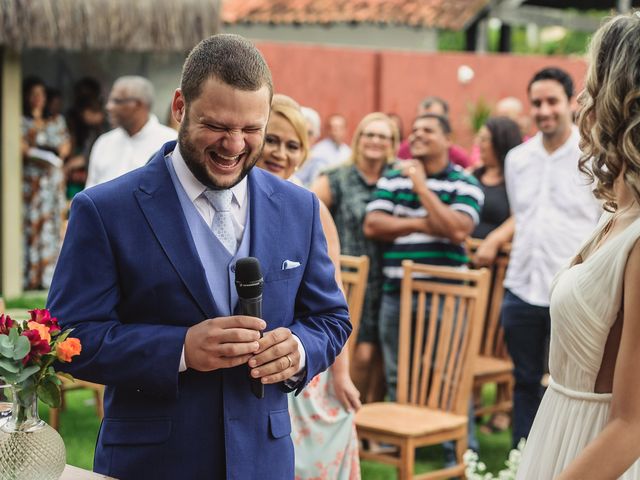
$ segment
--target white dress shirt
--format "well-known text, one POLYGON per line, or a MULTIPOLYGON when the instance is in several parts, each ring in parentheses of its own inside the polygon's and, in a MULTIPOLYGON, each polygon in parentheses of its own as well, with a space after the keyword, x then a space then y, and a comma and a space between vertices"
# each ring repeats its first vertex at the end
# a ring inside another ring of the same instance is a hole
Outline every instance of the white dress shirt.
POLYGON ((551 282, 564 263, 575 254, 582 243, 594 229, 603 209, 592 193, 592 186, 587 183, 587 178, 578 169, 578 161, 581 155, 578 144, 579 136, 577 128, 573 125, 571 135, 564 145, 550 154, 544 149, 541 132, 510 151, 505 160, 505 177, 510 206, 515 219, 515 231, 509 263, 504 284, 512 293, 531 305, 548 307, 551 282))
MULTIPOLYGON (((203 193, 208 189, 193 174, 186 164, 177 145, 171 156, 171 161, 178 179, 185 192, 207 224, 211 227, 216 211, 203 193)), ((248 200, 247 177, 245 176, 241 181, 230 189, 232 193, 231 210, 237 244, 241 243, 246 223, 248 208, 248 200)), ((298 337, 293 333, 294 338, 298 344, 298 350, 300 354, 300 366, 298 372, 303 371, 306 364, 306 356, 304 348, 298 337)), ((180 362, 179 373, 187 369, 183 346, 180 362)), ((293 383, 299 381, 299 372, 294 376, 287 381, 293 383)))
POLYGON ((327 138, 315 144, 312 148, 308 158, 302 165, 296 174, 299 180, 306 186, 311 186, 319 174, 330 168, 341 164, 348 160, 351 154, 351 148, 347 145, 343 143, 338 145, 331 138, 327 138))
POLYGON ((86 188, 111 180, 140 167, 145 165, 154 153, 165 143, 177 139, 177 132, 169 127, 160 124, 156 116, 151 114, 148 121, 139 132, 131 136, 121 127, 116 128, 98 137, 91 150, 87 177, 86 188))

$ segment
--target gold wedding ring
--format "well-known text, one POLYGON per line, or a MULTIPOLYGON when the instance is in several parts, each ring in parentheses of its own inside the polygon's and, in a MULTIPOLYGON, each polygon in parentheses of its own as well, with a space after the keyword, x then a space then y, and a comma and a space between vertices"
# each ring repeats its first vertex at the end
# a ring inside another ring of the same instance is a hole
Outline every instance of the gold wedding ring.
POLYGON ((286 355, 285 356, 289 362, 289 364, 287 368, 288 368, 292 367, 293 363, 293 362, 289 355, 288 354, 286 355))

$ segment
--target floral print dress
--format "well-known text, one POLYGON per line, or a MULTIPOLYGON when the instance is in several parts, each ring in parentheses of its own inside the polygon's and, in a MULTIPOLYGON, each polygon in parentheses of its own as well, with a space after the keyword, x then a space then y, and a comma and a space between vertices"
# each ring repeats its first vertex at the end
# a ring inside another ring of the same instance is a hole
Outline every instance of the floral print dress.
MULTIPOLYGON (((23 164, 24 240, 24 257, 25 267, 24 288, 29 289, 45 289, 49 288, 60 249, 63 220, 63 213, 66 207, 63 172, 61 168, 26 156, 23 164)), ((59 116, 46 122, 45 126, 36 135, 36 145, 57 148, 69 138, 64 118, 59 116)), ((23 136, 33 127, 33 120, 23 116, 23 136)))
POLYGON ((347 412, 337 398, 333 386, 333 370, 329 369, 315 376, 298 396, 289 395, 289 409, 292 422, 293 439, 295 451, 295 480, 360 480, 360 471, 357 437, 354 420, 354 413, 347 412))

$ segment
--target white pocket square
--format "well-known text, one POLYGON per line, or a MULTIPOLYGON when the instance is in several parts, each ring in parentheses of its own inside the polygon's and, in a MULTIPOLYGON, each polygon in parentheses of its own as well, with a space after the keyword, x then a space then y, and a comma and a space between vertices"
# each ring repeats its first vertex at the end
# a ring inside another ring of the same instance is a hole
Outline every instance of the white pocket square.
POLYGON ((287 270, 297 268, 301 265, 300 262, 293 261, 289 260, 285 260, 282 264, 282 270, 287 270))

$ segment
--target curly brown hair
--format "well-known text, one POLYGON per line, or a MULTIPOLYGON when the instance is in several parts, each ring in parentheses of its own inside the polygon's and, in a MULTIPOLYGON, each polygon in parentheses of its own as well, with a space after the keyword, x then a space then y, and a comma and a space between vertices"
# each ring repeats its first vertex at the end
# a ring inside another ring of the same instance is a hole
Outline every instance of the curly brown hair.
POLYGON ((578 118, 578 124, 581 136, 580 147, 583 153, 579 163, 579 169, 597 183, 593 192, 596 197, 605 201, 604 208, 609 211, 616 211, 617 205, 613 189, 614 181, 626 167, 623 180, 633 193, 636 201, 640 202, 640 12, 618 15, 607 20, 593 36, 589 49, 590 62, 585 84, 585 89, 578 98, 581 107, 578 118))

